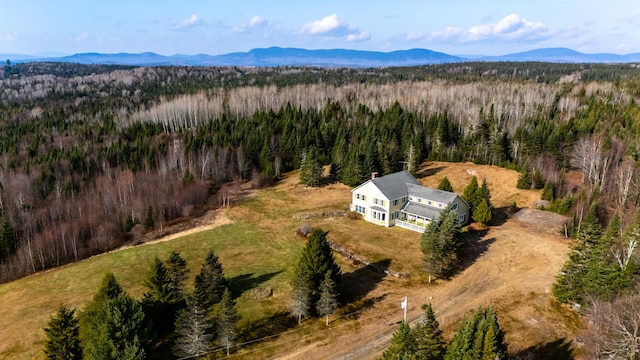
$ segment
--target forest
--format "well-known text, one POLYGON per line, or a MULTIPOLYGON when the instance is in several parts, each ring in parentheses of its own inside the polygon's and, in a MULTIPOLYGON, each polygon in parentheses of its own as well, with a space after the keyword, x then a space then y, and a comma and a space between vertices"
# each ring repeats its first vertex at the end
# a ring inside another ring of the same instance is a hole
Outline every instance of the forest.
POLYGON ((193 67, 137 67, 51 63, 6 64, 0 71, 0 282, 6 282, 37 272, 98 254, 125 244, 136 244, 146 231, 163 227, 202 212, 209 196, 217 193, 223 183, 250 180, 258 187, 269 186, 285 172, 299 168, 304 157, 312 153, 321 165, 331 165, 331 179, 354 187, 375 172, 386 175, 404 168, 414 172, 422 161, 433 160, 498 165, 522 172, 518 187, 545 189, 543 196, 549 203, 548 209, 574 218, 567 230, 579 243, 553 289, 559 301, 586 305, 595 291, 587 286, 595 280, 608 285, 599 298, 609 301, 634 286, 638 273, 635 258, 638 193, 640 69, 634 64, 552 64, 526 63, 472 63, 377 69, 193 67), (590 270, 599 266, 608 269, 606 274, 590 270), (569 174, 580 174, 577 184, 569 174))
POLYGON ((299 167, 303 155, 313 149, 321 164, 331 165, 333 178, 353 187, 374 172, 385 174, 407 167, 413 171, 422 160, 470 161, 503 166, 539 175, 553 187, 553 199, 571 197, 576 204, 569 204, 581 221, 590 206, 590 194, 577 194, 562 180, 565 170, 582 170, 591 186, 599 188, 606 220, 617 208, 626 216, 637 202, 635 183, 638 155, 636 139, 640 119, 636 100, 640 92, 637 68, 632 65, 584 65, 523 63, 459 64, 387 69, 225 68, 174 67, 141 68, 45 63, 29 63, 3 67, 4 78, 0 83, 0 280, 5 281, 90 256, 138 239, 144 231, 192 214, 221 183, 249 178, 264 187, 285 172, 299 167))

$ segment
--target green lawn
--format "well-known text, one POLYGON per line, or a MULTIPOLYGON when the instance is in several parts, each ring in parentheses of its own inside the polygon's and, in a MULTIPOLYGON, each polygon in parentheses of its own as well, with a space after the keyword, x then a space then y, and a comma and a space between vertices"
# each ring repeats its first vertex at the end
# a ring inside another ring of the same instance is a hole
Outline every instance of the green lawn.
POLYGON ((97 256, 71 265, 41 273, 8 284, 0 285, 0 326, 3 330, 3 335, 0 339, 0 358, 23 359, 40 358, 44 337, 43 328, 60 303, 79 308, 92 297, 105 273, 111 271, 126 291, 136 298, 141 298, 144 291, 141 281, 142 275, 146 272, 155 256, 165 259, 171 251, 179 251, 188 262, 191 276, 187 286, 192 287, 192 279, 199 270, 206 253, 211 249, 218 255, 236 295, 241 327, 277 312, 285 310, 288 303, 289 283, 292 268, 304 243, 291 234, 287 236, 274 236, 249 223, 240 222, 166 242, 136 247, 97 256), (249 290, 256 287, 272 287, 274 296, 262 302, 250 298, 249 290))

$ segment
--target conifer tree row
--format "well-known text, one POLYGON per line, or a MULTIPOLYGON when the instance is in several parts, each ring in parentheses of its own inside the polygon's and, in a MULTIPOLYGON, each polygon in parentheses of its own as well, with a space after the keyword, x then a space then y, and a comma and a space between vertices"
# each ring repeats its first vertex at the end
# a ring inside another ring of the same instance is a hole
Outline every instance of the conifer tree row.
POLYGON ((309 316, 323 315, 327 316, 337 308, 337 301, 338 295, 337 288, 342 274, 340 268, 336 263, 327 239, 327 233, 318 228, 314 228, 308 238, 307 243, 297 263, 292 281, 292 313, 300 321, 302 317, 309 316))

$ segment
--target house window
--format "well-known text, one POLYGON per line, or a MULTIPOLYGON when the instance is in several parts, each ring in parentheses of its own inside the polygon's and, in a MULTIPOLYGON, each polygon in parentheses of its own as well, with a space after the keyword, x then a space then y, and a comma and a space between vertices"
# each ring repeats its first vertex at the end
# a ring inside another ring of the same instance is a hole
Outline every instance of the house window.
POLYGON ((438 207, 441 208, 442 208, 443 204, 442 203, 438 203, 438 207))
POLYGON ((395 218, 395 213, 391 213, 391 220, 394 220, 395 218))
POLYGON ((410 196, 409 199, 410 201, 414 201, 414 198, 410 196))
POLYGON ((421 197, 420 199, 419 197, 417 200, 418 203, 421 203, 422 201, 421 197))
POLYGON ((363 193, 362 198, 362 200, 365 201, 366 199, 365 195, 363 193))
POLYGON ((460 222, 463 223, 466 221, 466 214, 461 214, 460 217, 460 222))
POLYGON ((430 205, 432 205, 432 201, 428 201, 428 205, 432 206, 430 205))
POLYGON ((385 213, 381 213, 381 220, 384 221, 385 221, 385 216, 386 214, 385 213))
POLYGON ((383 206, 384 206, 384 200, 380 200, 380 205, 383 206))
POLYGON ((360 194, 356 194, 356 197, 359 201, 360 198, 360 194))
POLYGON ((453 208, 454 210, 458 210, 458 203, 457 202, 453 204, 453 208))
POLYGON ((374 198, 374 202, 377 206, 378 202, 378 199, 376 198, 374 198))
POLYGON ((394 200, 394 206, 397 206, 398 204, 398 200, 396 200, 398 199, 394 200))

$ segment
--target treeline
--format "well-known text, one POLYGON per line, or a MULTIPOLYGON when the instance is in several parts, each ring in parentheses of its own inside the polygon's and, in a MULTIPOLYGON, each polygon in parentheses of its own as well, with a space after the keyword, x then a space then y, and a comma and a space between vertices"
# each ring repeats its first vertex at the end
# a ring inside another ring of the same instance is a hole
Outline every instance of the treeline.
MULTIPOLYGON (((434 80, 421 80, 421 73, 435 68, 367 69, 306 69, 298 68, 256 69, 179 67, 95 69, 95 73, 70 77, 63 72, 81 65, 53 65, 48 74, 46 65, 17 64, 41 75, 16 75, 0 81, 0 223, 4 224, 0 247, 0 281, 7 281, 37 271, 95 254, 139 238, 145 231, 162 228, 169 221, 192 214, 222 182, 252 179, 256 185, 267 185, 286 171, 299 168, 307 153, 321 165, 331 165, 332 178, 354 187, 375 172, 386 174, 406 168, 414 172, 423 160, 466 161, 504 166, 540 174, 541 181, 549 185, 552 200, 577 213, 576 224, 586 215, 591 196, 579 196, 574 185, 564 180, 564 170, 575 168, 584 173, 589 186, 599 187, 606 221, 615 207, 623 213, 635 208, 638 199, 637 176, 639 112, 635 96, 640 93, 637 79, 627 79, 613 67, 619 83, 575 82, 563 84, 544 84, 516 77, 476 83, 462 81, 434 70, 434 80), (282 83, 261 86, 260 75, 282 83), (364 74, 376 81, 358 78, 364 74)), ((547 71, 565 74, 575 65, 549 65, 547 71)), ((513 64, 539 72, 541 64, 513 64)), ((464 64, 482 73, 487 64, 464 64)), ((580 75, 592 68, 583 66, 580 75)), ((491 65, 503 69, 506 64, 491 65)))

